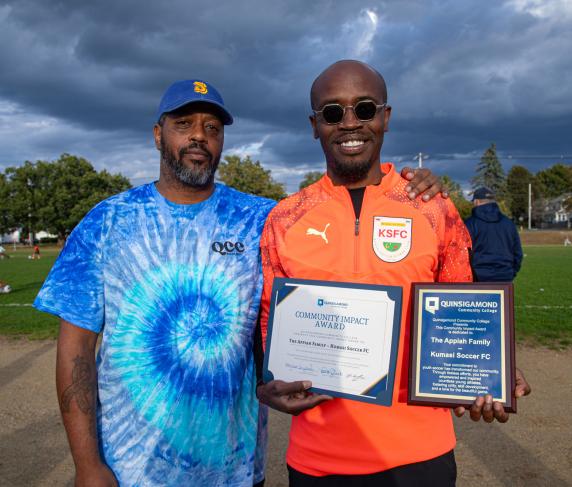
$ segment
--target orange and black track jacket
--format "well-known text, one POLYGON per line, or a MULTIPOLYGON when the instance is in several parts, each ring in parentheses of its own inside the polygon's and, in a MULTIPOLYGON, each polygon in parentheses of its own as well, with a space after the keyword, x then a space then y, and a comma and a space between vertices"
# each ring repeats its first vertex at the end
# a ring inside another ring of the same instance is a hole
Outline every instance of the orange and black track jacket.
POLYGON ((292 418, 287 463, 297 470, 315 476, 335 474, 368 474, 415 462, 427 460, 448 452, 455 447, 455 437, 449 409, 407 405, 410 310, 410 286, 412 282, 467 282, 472 280, 468 250, 471 244, 470 237, 452 202, 439 196, 424 204, 419 198, 410 202, 404 189, 407 183, 395 170, 392 164, 381 164, 384 175, 380 184, 366 187, 360 217, 356 219, 348 190, 342 186, 334 186, 326 175, 316 183, 280 202, 271 212, 266 222, 261 241, 264 282, 261 313, 262 343, 266 341, 269 301, 274 277, 284 277, 401 286, 403 290, 403 305, 399 351, 392 407, 385 407, 343 399, 334 399, 292 418))

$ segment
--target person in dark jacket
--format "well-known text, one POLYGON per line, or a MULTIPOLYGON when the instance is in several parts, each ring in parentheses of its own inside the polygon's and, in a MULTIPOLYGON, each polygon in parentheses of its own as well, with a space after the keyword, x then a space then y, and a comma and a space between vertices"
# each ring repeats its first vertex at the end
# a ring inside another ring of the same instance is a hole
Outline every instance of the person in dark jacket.
POLYGON ((523 255, 520 239, 515 224, 501 212, 499 207, 495 200, 495 193, 488 188, 482 187, 474 191, 472 216, 465 221, 466 226, 471 236, 472 242, 472 265, 475 281, 504 281, 509 282, 514 279, 521 266, 523 255))

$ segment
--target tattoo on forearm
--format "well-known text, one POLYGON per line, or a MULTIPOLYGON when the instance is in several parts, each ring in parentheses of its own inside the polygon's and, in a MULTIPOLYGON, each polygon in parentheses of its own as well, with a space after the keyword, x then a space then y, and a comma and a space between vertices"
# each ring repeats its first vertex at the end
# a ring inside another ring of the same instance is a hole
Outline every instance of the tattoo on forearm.
POLYGON ((82 356, 79 355, 73 360, 74 364, 72 371, 72 383, 64 391, 61 396, 61 406, 62 412, 67 413, 71 412, 71 401, 75 400, 81 412, 87 415, 91 416, 90 434, 95 437, 95 408, 97 387, 95 370, 94 366, 82 356))

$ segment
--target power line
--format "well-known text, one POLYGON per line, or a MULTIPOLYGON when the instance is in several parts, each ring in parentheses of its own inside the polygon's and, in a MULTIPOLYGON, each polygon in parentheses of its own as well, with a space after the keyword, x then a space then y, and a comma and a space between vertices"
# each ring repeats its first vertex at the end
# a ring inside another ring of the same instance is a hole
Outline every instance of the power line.
MULTIPOLYGON (((421 154, 424 161, 429 159, 437 161, 441 160, 462 161, 473 161, 478 160, 483 156, 477 155, 473 157, 460 157, 448 154, 431 156, 423 153, 418 153, 417 155, 411 158, 403 158, 403 161, 407 161, 412 159, 419 163, 419 158, 421 154)), ((519 160, 523 159, 530 160, 546 160, 548 159, 557 160, 562 163, 566 160, 572 160, 572 155, 539 155, 519 156, 511 155, 503 156, 497 154, 497 157, 501 160, 505 159, 514 160, 519 160)))

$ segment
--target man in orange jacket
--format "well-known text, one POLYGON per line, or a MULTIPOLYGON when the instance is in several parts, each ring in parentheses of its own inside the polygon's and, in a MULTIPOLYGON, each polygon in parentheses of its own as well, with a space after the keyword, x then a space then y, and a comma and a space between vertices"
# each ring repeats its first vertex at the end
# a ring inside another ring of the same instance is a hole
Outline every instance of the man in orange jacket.
MULTIPOLYGON (((314 82, 311 92, 313 114, 310 118, 315 138, 320 140, 327 162, 327 174, 319 181, 279 203, 269 214, 261 240, 264 280, 261 320, 262 343, 266 340, 270 293, 274 276, 402 286, 403 292, 402 328, 392 407, 387 407, 308 393, 310 381, 258 383, 257 392, 261 401, 278 410, 294 414, 287 457, 291 486, 384 485, 455 485, 456 467, 453 452, 455 437, 449 409, 406 405, 407 396, 410 283, 418 281, 466 282, 472 280, 469 258, 470 237, 452 202, 438 196, 427 203, 408 199, 404 194, 405 181, 400 178, 392 164, 380 164, 380 153, 391 112, 383 77, 368 65, 355 61, 340 61, 326 69, 314 82), (412 223, 401 246, 384 247, 374 233, 375 221, 386 218, 412 223)), ((504 422, 509 418, 501 405, 488 396, 477 398, 470 411, 472 419, 504 422)), ((516 397, 530 393, 530 388, 518 371, 516 397)), ((459 417, 466 411, 459 407, 455 412, 459 417)))

